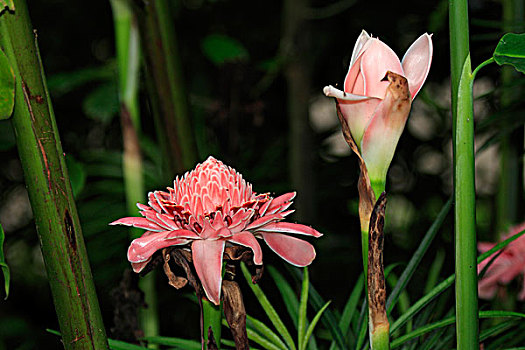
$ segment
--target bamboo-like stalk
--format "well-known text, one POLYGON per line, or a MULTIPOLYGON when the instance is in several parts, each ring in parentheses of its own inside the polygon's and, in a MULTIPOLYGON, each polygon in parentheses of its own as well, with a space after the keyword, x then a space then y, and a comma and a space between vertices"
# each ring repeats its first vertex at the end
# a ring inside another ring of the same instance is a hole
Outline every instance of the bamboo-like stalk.
MULTIPOLYGON (((138 210, 136 203, 143 201, 145 195, 142 157, 139 139, 139 134, 141 129, 138 96, 138 83, 140 63, 140 41, 137 21, 128 0, 110 0, 114 19, 116 51, 118 70, 121 124, 123 139, 123 175, 125 187, 127 209, 129 216, 138 216, 138 210)), ((140 289, 144 292, 147 308, 141 309, 140 318, 140 323, 145 336, 159 336, 159 322, 155 284, 156 273, 152 272, 139 280, 140 289)), ((141 235, 141 230, 134 228, 130 228, 130 237, 135 238, 141 235)))
POLYGON ((149 93, 155 118, 158 137, 163 149, 169 181, 175 175, 193 167, 198 160, 195 140, 191 124, 191 119, 187 93, 185 87, 182 66, 168 0, 157 0, 155 1, 140 1, 141 5, 134 8, 138 18, 147 73, 149 93))
POLYGON ((451 79, 453 124, 455 211, 455 238, 456 292, 456 325, 457 349, 478 349, 478 337, 479 331, 477 293, 476 234, 475 227, 475 185, 474 162, 474 128, 472 86, 473 78, 471 71, 469 48, 468 6, 467 0, 450 0, 449 6, 450 43, 451 59, 451 79))
POLYGON ((79 221, 52 106, 45 79, 36 41, 36 35, 33 31, 25 1, 15 0, 15 11, 4 11, 0 17, 0 47, 7 55, 16 77, 15 107, 12 122, 15 131, 18 149, 40 241, 44 260, 62 336, 63 344, 66 349, 107 349, 108 345, 79 221))

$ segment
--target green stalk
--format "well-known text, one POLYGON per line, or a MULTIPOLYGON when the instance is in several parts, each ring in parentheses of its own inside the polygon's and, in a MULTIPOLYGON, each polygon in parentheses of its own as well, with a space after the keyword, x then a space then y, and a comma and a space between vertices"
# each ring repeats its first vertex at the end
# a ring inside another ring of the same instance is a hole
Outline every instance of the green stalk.
POLYGON ((26 4, 24 0, 14 0, 16 12, 4 11, 0 17, 0 47, 7 55, 16 77, 15 109, 12 120, 25 179, 40 241, 47 274, 62 336, 63 344, 66 349, 108 349, 108 345, 79 221, 52 106, 46 84, 35 35, 32 28, 26 4))
MULTIPOLYGON (((119 85, 120 111, 124 150, 123 155, 123 173, 125 188, 127 210, 130 217, 139 215, 136 203, 143 201, 145 191, 144 186, 143 165, 139 139, 139 134, 141 130, 138 97, 138 82, 140 63, 140 41, 137 21, 128 0, 110 0, 113 12, 119 85)), ((140 289, 144 292, 147 307, 140 310, 140 323, 145 335, 150 337, 159 335, 159 322, 155 282, 156 273, 152 272, 139 280, 140 289)), ((130 228, 130 239, 140 237, 142 230, 130 228)), ((149 346, 157 348, 155 344, 149 346)))
POLYGON ((468 56, 465 63, 458 91, 458 104, 456 124, 456 134, 455 145, 456 149, 455 184, 455 234, 456 290, 457 344, 459 349, 470 349, 477 346, 478 340, 477 268, 476 259, 477 252, 476 245, 475 208, 474 140, 473 99, 472 93, 473 77, 471 73, 470 56, 468 56))
POLYGON ((214 339, 218 349, 220 349, 222 313, 222 302, 220 306, 212 304, 207 298, 203 297, 202 299, 203 327, 205 343, 206 345, 208 342, 208 331, 211 326, 212 332, 213 330, 214 339))
POLYGON ((473 77, 471 73, 469 50, 468 0, 449 0, 449 11, 451 66, 451 87, 452 93, 454 173, 455 205, 455 235, 456 293, 456 319, 457 349, 478 349, 478 339, 479 329, 477 295, 476 235, 475 226, 475 189, 474 166, 474 130, 472 89, 473 77))
POLYGON ((146 66, 146 71, 149 82, 148 87, 154 113, 158 136, 163 150, 169 181, 176 174, 193 167, 197 160, 197 153, 194 134, 192 129, 189 104, 184 82, 182 65, 177 43, 174 24, 169 5, 167 0, 142 1, 140 6, 136 6, 135 11, 139 24, 143 50, 146 66))

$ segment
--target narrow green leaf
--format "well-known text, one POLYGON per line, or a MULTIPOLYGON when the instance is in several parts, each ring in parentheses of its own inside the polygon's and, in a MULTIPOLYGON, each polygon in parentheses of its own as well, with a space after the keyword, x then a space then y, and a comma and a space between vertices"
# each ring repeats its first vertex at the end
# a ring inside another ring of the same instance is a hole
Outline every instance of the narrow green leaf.
POLYGON ((399 279, 396 285, 390 294, 387 300, 387 312, 390 314, 398 300, 401 293, 406 287, 420 263, 423 257, 427 251, 436 235, 441 227, 451 208, 452 198, 450 198, 444 205, 436 218, 428 230, 417 249, 414 253, 408 264, 399 279))
POLYGON ((6 262, 5 259, 3 248, 4 238, 5 240, 5 235, 2 227, 0 223, 0 267, 1 267, 4 278, 4 289, 6 295, 4 299, 5 301, 8 297, 9 293, 10 279, 10 271, 9 267, 6 262))
MULTIPOLYGON (((392 334, 403 325, 431 301, 454 283, 455 278, 455 274, 454 273, 435 287, 428 293, 411 306, 407 311, 407 312, 402 315, 391 325, 390 332, 392 334)), ((513 241, 522 236, 525 232, 524 230, 497 244, 489 250, 479 255, 477 259, 478 264, 499 250, 505 247, 513 241)))
MULTIPOLYGON (((324 313, 321 321, 322 321, 326 328, 331 332, 332 336, 336 341, 340 349, 348 349, 348 346, 346 345, 346 341, 338 325, 337 319, 333 312, 328 308, 324 313)), ((309 286, 309 303, 313 306, 316 311, 322 308, 325 302, 318 292, 316 290, 314 286, 310 283, 309 286)), ((301 276, 299 270, 286 265, 289 270, 293 275, 299 279, 301 276)))
POLYGON ((305 331, 306 331, 307 315, 308 291, 309 278, 308 271, 307 267, 303 267, 303 279, 301 293, 300 304, 299 308, 298 329, 298 344, 299 350, 304 350, 306 346, 306 343, 303 343, 305 331))
POLYGON ((215 64, 219 66, 229 62, 242 61, 247 60, 249 56, 248 52, 244 46, 237 40, 224 35, 212 34, 205 38, 202 43, 202 49, 206 57, 215 64))
POLYGON ((257 284, 253 284, 250 274, 245 264, 241 263, 242 272, 248 284, 257 298, 260 304, 276 329, 282 337, 286 343, 289 349, 296 350, 296 347, 290 334, 286 328, 284 324, 262 290, 257 284))
POLYGON ((9 118, 13 112, 15 96, 15 76, 12 68, 7 57, 4 52, 0 49, 0 120, 9 118))
POLYGON ((491 327, 480 332, 479 341, 480 343, 491 337, 499 335, 504 332, 516 325, 516 320, 510 320, 508 321, 499 323, 491 327))
POLYGON ((307 344, 315 328, 323 313, 327 308, 330 305, 331 301, 328 301, 317 313, 308 327, 305 334, 303 339, 302 344, 304 344, 303 349, 306 348, 306 344, 307 344))
POLYGON ((508 64, 512 66, 521 73, 525 73, 525 34, 506 33, 500 40, 493 54, 494 60, 500 65, 508 64))
POLYGON ((247 315, 247 325, 248 329, 252 329, 255 333, 256 332, 265 337, 277 347, 280 349, 285 350, 287 349, 286 345, 277 334, 276 334, 267 326, 262 322, 255 318, 247 315))
MULTIPOLYGON (((456 316, 452 316, 436 322, 417 329, 396 339, 391 342, 391 349, 395 348, 412 339, 416 338, 433 330, 439 328, 454 324, 456 320, 456 316)), ((504 311, 479 311, 479 318, 489 318, 510 317, 514 317, 525 318, 525 314, 516 312, 504 311)))
POLYGON ((147 344, 154 344, 168 346, 175 346, 176 348, 188 350, 201 350, 201 343, 193 340, 184 339, 180 338, 169 337, 159 336, 153 336, 151 337, 145 337, 140 339, 149 343, 147 344))
POLYGON ((264 349, 269 350, 282 350, 284 349, 280 348, 265 338, 261 336, 256 332, 251 329, 247 329, 247 333, 249 340, 250 340, 262 346, 264 349))
POLYGON ((298 299, 289 283, 285 279, 273 266, 268 266, 267 270, 273 279, 283 299, 286 308, 295 326, 297 327, 298 321, 299 303, 298 299))
MULTIPOLYGON (((343 334, 348 334, 349 331, 351 331, 350 326, 352 320, 356 314, 357 306, 362 292, 364 288, 364 280, 363 273, 361 273, 346 303, 342 314, 339 322, 339 326, 343 334)), ((333 340, 329 350, 336 350, 336 342, 333 340)))
POLYGON ((118 340, 110 339, 108 339, 109 348, 112 350, 148 350, 148 348, 118 340))

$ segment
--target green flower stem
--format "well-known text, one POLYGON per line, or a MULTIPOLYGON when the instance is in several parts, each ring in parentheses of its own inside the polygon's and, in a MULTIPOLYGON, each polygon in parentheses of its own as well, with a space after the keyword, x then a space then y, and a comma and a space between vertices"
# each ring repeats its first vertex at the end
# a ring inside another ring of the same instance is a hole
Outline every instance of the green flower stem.
POLYGON ((387 322, 387 324, 380 326, 378 326, 370 336, 371 338, 371 349, 374 350, 389 350, 390 348, 389 331, 389 325, 387 322))
POLYGON ((7 55, 16 77, 15 108, 12 121, 16 136, 19 154, 40 241, 47 274, 62 336, 63 344, 66 349, 109 349, 82 234, 57 127, 49 94, 47 88, 35 35, 33 31, 25 1, 14 0, 16 12, 3 11, 0 17, 0 47, 7 55))
POLYGON ((208 341, 208 330, 211 326, 216 344, 219 350, 220 349, 222 313, 222 302, 220 306, 212 304, 207 298, 203 297, 202 299, 203 327, 205 343, 206 345, 208 341))
MULTIPOLYGON (((360 222, 363 224, 361 228, 362 254, 364 272, 364 276, 367 276, 368 266, 368 247, 369 221, 369 217, 365 220, 360 222)), ((386 179, 374 180, 370 179, 371 185, 376 201, 385 190, 386 179)), ((367 213, 366 215, 370 216, 371 213, 367 213)), ((365 291, 366 289, 366 282, 365 284, 365 291)))

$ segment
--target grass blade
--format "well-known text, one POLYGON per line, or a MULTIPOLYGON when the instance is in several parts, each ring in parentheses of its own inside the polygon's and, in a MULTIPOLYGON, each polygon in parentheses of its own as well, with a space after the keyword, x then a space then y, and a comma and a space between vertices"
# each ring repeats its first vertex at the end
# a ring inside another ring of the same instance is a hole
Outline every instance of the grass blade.
POLYGON ((304 336, 302 343, 305 348, 315 328, 323 313, 332 301, 328 301, 318 312, 314 317, 312 321, 308 327, 304 336))
POLYGON ((298 330, 298 346, 299 350, 304 350, 305 348, 304 337, 306 329, 307 317, 308 290, 309 283, 309 279, 308 270, 306 266, 303 270, 303 279, 301 293, 300 303, 299 307, 298 330))
POLYGON ((257 298, 260 304, 276 329, 280 334, 289 348, 292 350, 296 350, 296 347, 290 334, 274 308, 273 307, 260 287, 256 284, 252 284, 251 276, 245 264, 241 263, 242 272, 251 289, 257 298))
POLYGON ((403 291, 413 275, 436 235, 441 227, 451 208, 452 202, 452 198, 449 198, 442 208, 435 220, 428 230, 420 244, 399 279, 395 287, 390 294, 387 300, 387 311, 389 315, 397 302, 402 291, 403 291))
POLYGON ((257 333, 265 337, 277 347, 283 350, 288 350, 285 344, 278 335, 274 333, 271 329, 262 322, 255 318, 247 315, 247 327, 257 333))
POLYGON ((273 266, 268 266, 267 270, 273 279, 283 299, 286 308, 295 326, 297 327, 298 319, 299 307, 299 303, 298 299, 289 283, 285 279, 273 266))

